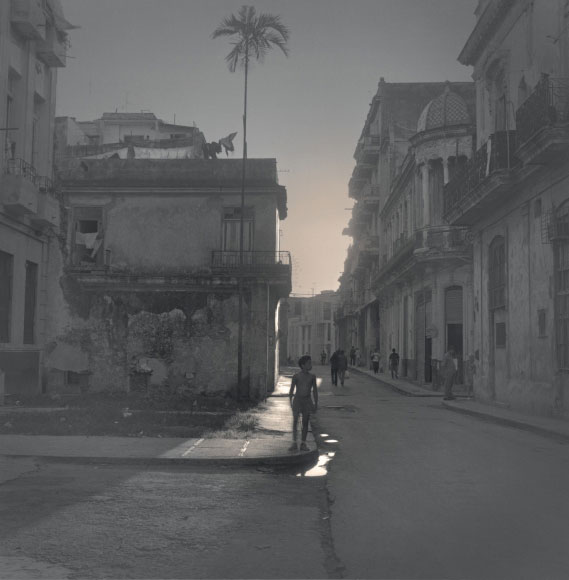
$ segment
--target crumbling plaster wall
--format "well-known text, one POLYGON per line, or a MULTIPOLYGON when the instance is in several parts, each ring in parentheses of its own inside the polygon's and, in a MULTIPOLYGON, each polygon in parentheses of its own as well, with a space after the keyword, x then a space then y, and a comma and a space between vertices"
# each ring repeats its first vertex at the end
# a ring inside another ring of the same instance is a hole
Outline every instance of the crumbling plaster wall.
POLYGON ((542 212, 550 211, 553 205, 558 207, 567 197, 568 179, 551 173, 542 181, 528 184, 528 189, 518 191, 516 199, 494 214, 494 221, 481 224, 477 232, 474 251, 474 341, 480 360, 475 381, 475 393, 479 399, 500 401, 522 411, 545 415, 558 414, 568 407, 568 385, 564 374, 557 372, 556 351, 554 259, 553 245, 542 241, 542 212), (503 315, 506 325, 506 346, 497 362, 493 359, 494 328, 488 302, 489 258, 489 247, 496 236, 503 236, 506 244, 506 307, 503 315), (545 311, 545 328, 543 334, 539 332, 538 313, 541 309, 545 311), (541 208, 537 213, 535 204, 538 200, 541 208))

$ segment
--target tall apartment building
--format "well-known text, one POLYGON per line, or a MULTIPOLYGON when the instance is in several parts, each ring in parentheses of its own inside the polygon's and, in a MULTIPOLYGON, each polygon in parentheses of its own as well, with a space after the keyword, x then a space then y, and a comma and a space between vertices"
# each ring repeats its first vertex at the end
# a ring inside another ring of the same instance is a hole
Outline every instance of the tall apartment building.
POLYGON ((53 146, 57 69, 65 66, 70 25, 64 18, 59 0, 0 0, 0 366, 7 393, 32 393, 42 389, 42 368, 51 313, 49 306, 50 294, 49 271, 51 257, 57 247, 61 212, 60 201, 52 180, 53 146))

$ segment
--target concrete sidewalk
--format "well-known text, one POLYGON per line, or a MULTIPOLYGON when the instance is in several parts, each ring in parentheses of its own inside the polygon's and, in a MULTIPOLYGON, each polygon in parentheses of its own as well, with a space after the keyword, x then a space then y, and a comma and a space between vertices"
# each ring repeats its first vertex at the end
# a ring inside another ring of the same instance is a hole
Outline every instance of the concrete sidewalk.
POLYGON ((308 438, 309 451, 289 452, 292 439, 292 416, 288 399, 284 397, 290 386, 290 378, 281 375, 275 391, 259 409, 259 426, 253 437, 246 439, 169 438, 137 437, 0 435, 0 456, 23 457, 38 457, 61 461, 94 462, 145 465, 225 465, 229 466, 252 465, 286 465, 309 464, 319 459, 315 439, 310 431, 308 438))
MULTIPOLYGON (((480 418, 485 420, 535 433, 569 443, 569 422, 553 418, 527 415, 500 406, 478 402, 463 395, 460 391, 455 394, 456 399, 451 401, 441 401, 442 405, 447 409, 480 418)), ((393 379, 384 374, 375 374, 371 371, 361 368, 350 367, 350 372, 354 371, 359 374, 366 375, 390 387, 394 390, 406 396, 417 397, 430 397, 442 399, 444 393, 440 391, 432 391, 401 379, 393 379)))

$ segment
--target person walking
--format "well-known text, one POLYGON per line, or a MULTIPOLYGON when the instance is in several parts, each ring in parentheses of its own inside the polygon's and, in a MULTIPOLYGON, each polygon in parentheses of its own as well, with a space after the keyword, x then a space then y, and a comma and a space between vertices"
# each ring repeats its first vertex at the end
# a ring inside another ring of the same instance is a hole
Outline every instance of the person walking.
POLYGON ((326 350, 323 349, 321 352, 320 356, 321 360, 321 364, 324 365, 326 361, 327 355, 326 350))
POLYGON ((350 365, 355 366, 356 362, 356 350, 354 346, 352 346, 349 353, 350 363, 350 365))
POLYGON ((371 357, 372 367, 374 374, 377 374, 379 370, 380 356, 379 352, 376 349, 374 352, 373 350, 371 357))
POLYGON ((452 393, 453 386, 456 374, 456 368, 454 360, 455 356, 454 348, 450 347, 448 351, 444 355, 441 367, 442 375, 444 379, 444 386, 445 390, 443 400, 454 400, 455 398, 452 393))
POLYGON ((337 371, 339 380, 342 387, 344 386, 345 374, 348 367, 348 363, 347 359, 343 350, 340 350, 338 354, 337 363, 337 371))
POLYGON ((297 443, 297 432, 299 416, 302 415, 302 429, 300 450, 303 451, 309 450, 306 442, 308 431, 310 415, 317 411, 318 399, 316 376, 310 372, 312 368, 311 356, 306 355, 299 358, 299 366, 301 371, 293 375, 290 388, 289 395, 290 404, 293 412, 293 442, 289 450, 294 451, 298 450, 297 443))
POLYGON ((338 375, 338 362, 339 350, 336 350, 330 357, 329 361, 330 363, 332 384, 337 387, 338 375))
POLYGON ((389 367, 391 371, 391 377, 397 379, 398 379, 398 369, 400 357, 395 348, 392 348, 392 352, 389 357, 389 367))

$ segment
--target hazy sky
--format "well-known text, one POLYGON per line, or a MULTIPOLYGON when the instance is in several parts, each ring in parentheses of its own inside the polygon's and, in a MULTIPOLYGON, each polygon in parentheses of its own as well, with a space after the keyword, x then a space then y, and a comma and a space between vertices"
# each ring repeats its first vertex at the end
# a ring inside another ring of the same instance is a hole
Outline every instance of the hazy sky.
MULTIPOLYGON (((293 292, 304 293, 337 288, 350 238, 340 235, 348 220, 353 202, 348 196, 348 182, 355 163, 353 154, 380 76, 389 82, 454 81, 470 80, 471 70, 459 64, 456 59, 474 24, 475 0, 258 0, 252 3, 258 10, 278 14, 291 30, 289 59, 275 48, 261 65, 254 67, 249 80, 248 157, 276 157, 280 183, 287 187, 289 213, 282 225, 281 249, 291 251, 293 259, 293 292)), ((224 58, 231 48, 227 39, 211 40, 211 33, 225 16, 237 12, 243 0, 62 0, 66 18, 82 28, 72 31, 68 65, 59 72, 57 114, 90 121, 105 112, 150 110, 165 121, 197 125, 210 142, 237 130, 235 157, 241 157, 243 72, 229 73, 224 58)))

